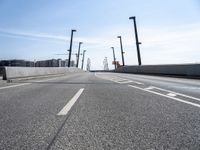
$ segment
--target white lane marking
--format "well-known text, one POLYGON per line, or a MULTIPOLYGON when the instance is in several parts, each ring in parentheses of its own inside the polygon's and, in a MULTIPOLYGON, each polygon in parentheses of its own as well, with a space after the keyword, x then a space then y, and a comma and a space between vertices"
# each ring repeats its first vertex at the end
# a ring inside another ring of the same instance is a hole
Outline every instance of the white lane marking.
MULTIPOLYGON (((0 87, 0 90, 5 89, 16 87, 25 86, 26 85, 30 85, 34 83, 24 83, 22 84, 12 85, 10 86, 0 87)), ((61 79, 70 77, 72 76, 65 76, 63 77, 58 77, 44 80, 34 81, 39 83, 40 82, 46 82, 47 81, 61 79)))
POLYGON ((16 87, 27 85, 30 85, 32 83, 25 83, 23 84, 12 85, 10 86, 0 87, 0 91, 2 89, 6 89, 16 87))
POLYGON ((140 85, 144 85, 144 84, 136 81, 124 79, 126 81, 114 81, 118 83, 123 84, 127 82, 128 83, 132 83, 130 82, 140 85))
POLYGON ((189 102, 175 97, 171 97, 157 92, 145 89, 135 86, 131 85, 127 85, 130 87, 138 89, 151 93, 165 97, 170 98, 168 99, 173 99, 173 100, 181 102, 187 104, 198 107, 200 108, 200 105, 195 103, 189 102))
POLYGON ((26 80, 36 79, 43 78, 55 77, 59 77, 64 75, 66 74, 61 74, 55 75, 57 74, 53 74, 51 75, 44 75, 33 77, 26 77, 18 79, 16 79, 17 81, 26 80))
MULTIPOLYGON (((95 73, 95 76, 102 79, 106 80, 110 80, 115 82, 118 83, 125 81, 123 82, 130 81, 132 82, 140 85, 144 85, 145 84, 137 81, 136 81, 125 78, 113 77, 114 76, 110 77, 106 76, 107 77, 103 76, 105 77, 100 76, 99 77, 100 73, 96 74, 98 73, 95 73)), ((126 82, 128 83, 130 83, 130 82, 126 82)))
POLYGON ((168 90, 156 87, 152 87, 155 89, 161 90, 171 93, 185 97, 199 101, 200 101, 200 99, 195 97, 190 96, 183 94, 175 92, 168 90))
POLYGON ((154 88, 155 87, 150 86, 150 87, 145 88, 146 90, 150 90, 154 88))
POLYGON ((129 80, 128 81, 116 82, 120 84, 132 83, 134 81, 129 80))
POLYGON ((117 80, 113 80, 111 81, 118 82, 122 82, 127 80, 125 79, 115 79, 117 80))
MULTIPOLYGON (((57 79, 62 79, 67 77, 67 78, 72 76, 64 76, 64 77, 55 77, 56 78, 46 79, 46 80, 39 80, 39 81, 35 81, 35 82, 46 82, 46 81, 57 80, 57 79)), ((34 81, 33 81, 34 82, 34 81)))
POLYGON ((120 81, 116 81, 118 82, 122 82, 125 81, 123 82, 130 81, 137 84, 141 85, 145 85, 143 83, 136 81, 125 78, 118 78, 122 80, 120 81))
POLYGON ((134 81, 133 82, 140 85, 144 85, 145 84, 140 82, 134 81))
POLYGON ((177 95, 173 93, 169 93, 166 95, 173 97, 177 96, 177 95))
POLYGON ((63 115, 67 115, 67 114, 78 99, 81 95, 84 90, 84 88, 81 88, 74 96, 63 108, 57 115, 60 115, 58 116, 63 115))

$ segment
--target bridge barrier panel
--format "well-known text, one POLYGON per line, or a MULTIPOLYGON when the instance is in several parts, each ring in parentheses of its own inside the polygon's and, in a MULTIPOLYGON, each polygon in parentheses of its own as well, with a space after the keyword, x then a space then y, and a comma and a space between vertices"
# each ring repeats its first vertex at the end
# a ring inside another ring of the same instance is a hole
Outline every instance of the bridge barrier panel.
POLYGON ((163 75, 167 75, 182 76, 199 77, 200 77, 200 64, 186 64, 182 65, 151 65, 133 66, 126 66, 115 69, 114 72, 125 73, 145 74, 163 75))
POLYGON ((5 67, 4 69, 4 67, 0 67, 0 76, 3 76, 4 72, 5 67))
POLYGON ((65 67, 5 67, 5 69, 3 73, 3 79, 6 80, 16 79, 20 78, 33 77, 49 75, 66 74, 78 72, 83 72, 83 70, 78 68, 70 67, 71 68, 65 67))

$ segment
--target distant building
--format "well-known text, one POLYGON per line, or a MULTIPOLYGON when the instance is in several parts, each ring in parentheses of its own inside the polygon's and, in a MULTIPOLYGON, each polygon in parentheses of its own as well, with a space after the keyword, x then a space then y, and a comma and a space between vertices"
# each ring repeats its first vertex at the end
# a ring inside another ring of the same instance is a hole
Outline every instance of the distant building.
MULTIPOLYGON (((45 60, 33 62, 32 61, 20 60, 14 59, 12 60, 0 60, 0 66, 10 66, 25 67, 67 67, 68 65, 68 60, 56 59, 45 60)), ((75 62, 73 61, 71 61, 71 67, 75 67, 75 62)))
MULTIPOLYGON (((54 59, 49 59, 51 60, 47 60, 37 61, 35 65, 37 67, 67 67, 68 65, 68 60, 54 59)), ((70 61, 72 62, 70 63, 73 68, 75 65, 74 61, 70 61)))
POLYGON ((14 60, 0 60, 0 66, 11 66, 26 67, 34 67, 34 62, 30 61, 22 60, 12 59, 14 60))
POLYGON ((52 60, 47 60, 37 61, 35 65, 35 67, 59 67, 59 65, 58 60, 54 59, 50 59, 52 60))

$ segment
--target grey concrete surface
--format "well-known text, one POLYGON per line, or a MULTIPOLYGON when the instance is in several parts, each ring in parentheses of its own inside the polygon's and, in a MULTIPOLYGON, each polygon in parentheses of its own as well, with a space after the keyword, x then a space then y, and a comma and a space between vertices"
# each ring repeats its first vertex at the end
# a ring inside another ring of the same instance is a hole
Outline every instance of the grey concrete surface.
POLYGON ((142 87, 155 86, 179 92, 200 98, 199 91, 190 87, 199 88, 199 80, 180 79, 163 77, 144 76, 136 75, 109 73, 79 73, 74 75, 57 78, 47 81, 46 80, 38 82, 38 80, 18 81, 12 85, 29 83, 27 85, 5 89, 0 89, 0 145, 1 149, 14 149, 18 150, 29 149, 49 149, 53 150, 74 149, 96 149, 100 150, 105 149, 133 149, 137 150, 144 149, 181 149, 188 150, 192 149, 196 150, 200 149, 200 117, 200 108, 157 95, 133 88, 129 87, 129 84, 142 87), (66 116, 57 116, 57 114, 75 94, 81 88, 85 88, 84 92, 66 116), (142 85, 138 85, 134 82, 119 84, 110 80, 114 79, 126 81, 131 80, 144 83, 142 85), (181 86, 188 87, 189 91, 185 88, 181 90, 181 86))
POLYGON ((83 72, 83 70, 77 68, 69 67, 71 68, 63 67, 5 67, 5 71, 3 76, 4 80, 7 80, 19 78, 29 77, 42 76, 47 75, 64 74, 78 72, 83 72))

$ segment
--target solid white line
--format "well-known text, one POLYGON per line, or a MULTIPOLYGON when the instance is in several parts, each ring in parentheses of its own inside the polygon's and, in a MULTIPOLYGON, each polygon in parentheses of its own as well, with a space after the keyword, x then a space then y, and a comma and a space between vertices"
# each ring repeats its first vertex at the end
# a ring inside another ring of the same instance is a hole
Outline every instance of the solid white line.
POLYGON ((136 86, 130 85, 127 86, 131 87, 145 91, 151 93, 165 97, 172 99, 176 101, 177 101, 187 104, 198 107, 200 108, 200 105, 195 103, 190 102, 177 98, 168 96, 160 93, 156 92, 141 88, 136 86))
POLYGON ((133 82, 140 85, 144 85, 145 84, 140 82, 134 81, 133 82))
POLYGON ((58 75, 54 74, 52 75, 44 75, 32 77, 26 77, 18 79, 15 79, 18 81, 25 80, 38 79, 43 78, 54 77, 58 77, 66 75, 64 74, 56 74, 58 75))
POLYGON ((190 96, 183 94, 175 92, 168 90, 156 87, 152 87, 156 89, 165 91, 171 93, 185 97, 199 101, 200 101, 200 99, 195 97, 190 96))
POLYGON ((149 86, 151 87, 144 88, 147 90, 151 90, 155 87, 149 86))
POLYGON ((67 114, 78 99, 84 90, 84 88, 81 88, 74 96, 63 108, 57 115, 60 115, 58 116, 63 115, 67 115, 67 114))
MULTIPOLYGON (((105 77, 106 76, 102 77, 98 75, 100 75, 100 73, 96 74, 98 73, 95 73, 95 76, 102 79, 106 80, 110 80, 114 82, 119 83, 125 81, 123 82, 129 81, 133 81, 132 82, 140 85, 144 85, 145 84, 137 81, 136 81, 125 78, 121 78, 116 76, 117 77, 112 76, 112 77, 107 76, 105 77)), ((131 82, 127 82, 129 83, 131 82)))
POLYGON ((10 86, 0 87, 0 91, 2 89, 6 89, 16 87, 27 85, 30 85, 32 83, 25 83, 23 84, 12 85, 10 86))
POLYGON ((127 81, 118 82, 116 83, 123 84, 130 83, 134 81, 129 80, 127 81))
MULTIPOLYGON (((12 85, 10 86, 0 87, 0 90, 5 89, 16 87, 28 85, 34 84, 32 83, 24 83, 22 84, 12 85)), ((72 76, 66 76, 62 77, 56 77, 49 79, 36 81, 34 81, 38 83, 42 82, 46 82, 47 81, 61 79, 70 77, 72 76)))
POLYGON ((46 79, 42 80, 34 81, 36 82, 44 82, 54 80, 66 78, 70 77, 72 76, 59 76, 61 77, 56 77, 49 79, 44 80, 46 79))
POLYGON ((173 97, 177 96, 177 95, 173 93, 169 93, 166 95, 173 97))
POLYGON ((137 81, 136 81, 125 78, 123 78, 124 80, 131 81, 134 83, 141 85, 143 85, 145 84, 137 81))

